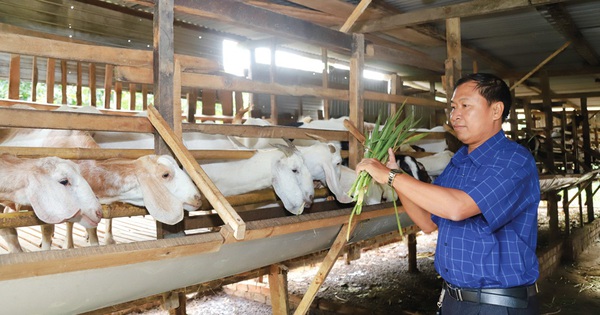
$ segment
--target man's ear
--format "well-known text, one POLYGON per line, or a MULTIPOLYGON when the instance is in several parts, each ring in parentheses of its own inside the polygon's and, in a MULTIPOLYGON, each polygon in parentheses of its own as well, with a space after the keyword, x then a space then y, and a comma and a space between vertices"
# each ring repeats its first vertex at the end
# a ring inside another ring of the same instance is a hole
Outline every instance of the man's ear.
POLYGON ((504 110, 504 106, 503 102, 494 102, 496 103, 492 104, 493 116, 494 119, 502 119, 502 115, 504 110))

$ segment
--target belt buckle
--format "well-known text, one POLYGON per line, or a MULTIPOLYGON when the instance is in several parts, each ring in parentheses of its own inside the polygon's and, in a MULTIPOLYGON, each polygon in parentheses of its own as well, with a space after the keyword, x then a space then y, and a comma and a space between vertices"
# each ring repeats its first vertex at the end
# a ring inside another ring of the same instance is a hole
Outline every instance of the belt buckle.
POLYGON ((464 301, 462 294, 462 290, 461 290, 457 288, 455 288, 456 292, 457 300, 460 301, 464 301))

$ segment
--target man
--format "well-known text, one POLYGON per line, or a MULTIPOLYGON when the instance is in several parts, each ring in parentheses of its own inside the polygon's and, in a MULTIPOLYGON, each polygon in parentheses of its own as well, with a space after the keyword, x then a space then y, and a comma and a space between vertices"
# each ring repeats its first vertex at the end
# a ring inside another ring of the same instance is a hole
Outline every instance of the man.
POLYGON ((441 314, 538 314, 537 290, 535 282, 539 275, 539 268, 536 254, 537 232, 537 211, 540 198, 539 179, 534 159, 524 147, 506 138, 502 129, 502 123, 507 118, 511 104, 511 93, 503 80, 491 74, 479 73, 468 75, 457 82, 451 104, 450 121, 458 137, 465 145, 458 150, 442 174, 431 184, 421 182, 405 174, 398 173, 392 149, 387 166, 374 159, 365 159, 357 165, 356 172, 367 171, 378 183, 387 183, 395 189, 408 215, 424 232, 429 233, 438 229, 438 239, 435 258, 435 267, 444 280, 444 289, 440 298, 441 314))

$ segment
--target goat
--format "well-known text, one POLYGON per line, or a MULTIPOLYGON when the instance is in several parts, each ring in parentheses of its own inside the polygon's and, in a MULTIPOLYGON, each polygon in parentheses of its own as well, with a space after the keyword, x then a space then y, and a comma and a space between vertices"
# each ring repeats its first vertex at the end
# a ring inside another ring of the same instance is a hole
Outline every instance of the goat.
MULTIPOLYGON (((27 205, 32 207, 34 212, 39 219, 49 224, 55 224, 67 221, 79 223, 87 228, 95 228, 102 217, 102 208, 92 189, 81 175, 78 165, 70 161, 52 157, 33 159, 23 159, 7 154, 0 154, 0 200, 7 200, 20 205, 27 205)), ((22 252, 15 228, 0 229, 0 234, 8 243, 10 252, 22 252)), ((42 248, 49 249, 49 244, 42 248)))
POLYGON ((221 162, 202 164, 203 169, 222 193, 226 196, 240 194, 273 186, 276 193, 282 201, 287 211, 297 215, 302 213, 304 209, 312 205, 314 194, 314 188, 312 178, 299 151, 288 140, 286 146, 275 144, 276 149, 262 149, 249 159, 237 161, 221 162))
POLYGON ((445 168, 450 161, 454 153, 448 150, 444 150, 444 151, 436 153, 432 155, 419 158, 416 158, 417 161, 423 165, 430 177, 435 177, 441 174, 441 173, 445 168))
MULTIPOLYGON (((140 206, 146 206, 149 212, 157 221, 172 225, 183 218, 183 210, 197 210, 201 204, 201 198, 198 189, 186 173, 180 169, 174 159, 167 155, 159 156, 151 155, 134 160, 120 159, 112 159, 104 161, 77 161, 81 166, 83 175, 90 183, 98 180, 97 173, 103 174, 102 182, 93 186, 97 195, 102 196, 101 202, 106 204, 116 201, 128 202, 140 206)), ((9 146, 75 147, 92 148, 100 147, 88 132, 76 130, 56 130, 11 128, 13 129, 0 129, 0 145, 9 146)), ((96 230, 88 230, 91 245, 98 245, 96 230)), ((114 243, 110 229, 106 235, 108 243, 114 243)))

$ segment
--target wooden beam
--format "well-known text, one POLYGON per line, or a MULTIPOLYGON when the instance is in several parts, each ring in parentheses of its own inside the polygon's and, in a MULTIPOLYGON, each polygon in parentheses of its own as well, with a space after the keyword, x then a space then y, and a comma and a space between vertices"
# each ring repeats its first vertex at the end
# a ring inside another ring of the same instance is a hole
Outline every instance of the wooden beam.
MULTIPOLYGON (((77 61, 102 64, 123 65, 152 68, 153 58, 152 52, 148 51, 110 47, 85 44, 80 44, 16 34, 4 33, 0 33, 0 40, 3 44, 0 47, 0 52, 12 53, 33 56, 77 61), (37 47, 45 47, 41 50, 37 47)), ((183 70, 193 70, 197 72, 211 72, 221 70, 221 66, 218 61, 198 57, 194 57, 176 54, 176 58, 180 59, 183 70)))
POLYGON ((356 221, 349 226, 348 224, 344 224, 341 229, 326 256, 323 262, 322 262, 316 275, 306 292, 294 313, 296 315, 306 314, 315 297, 330 271, 337 260, 337 259, 347 242, 346 235, 351 234, 356 226, 356 221))
POLYGON ((437 7, 430 7, 412 12, 398 14, 365 22, 357 30, 357 32, 366 33, 378 32, 438 21, 450 18, 458 18, 485 15, 526 8, 564 1, 565 0, 542 0, 538 1, 520 0, 490 1, 488 0, 475 0, 467 2, 437 7))
POLYGON ((224 222, 234 230, 233 236, 238 240, 244 239, 246 224, 229 204, 226 199, 204 171, 185 147, 181 139, 176 137, 170 130, 167 124, 156 109, 152 106, 148 106, 148 118, 161 136, 175 154, 189 175, 220 216, 224 222))
POLYGON ((274 264, 269 267, 269 275, 268 275, 272 309, 274 315, 287 315, 289 309, 288 288, 287 275, 289 270, 285 265, 279 264, 274 264))
POLYGON ((356 21, 360 16, 366 9, 371 2, 371 0, 361 0, 361 1, 356 7, 352 13, 345 22, 340 29, 340 33, 341 32, 347 33, 352 27, 356 21))
MULTIPOLYGON (((182 77, 182 85, 188 87, 219 90, 232 90, 245 92, 297 96, 311 95, 321 98, 335 99, 349 101, 348 90, 344 90, 318 87, 290 86, 279 84, 272 84, 245 79, 227 75, 213 75, 183 72, 182 77)), ((442 108, 446 106, 444 103, 433 100, 408 96, 396 95, 371 91, 364 91, 364 99, 387 102, 403 103, 404 101, 408 104, 442 108)), ((115 75, 118 80, 130 82, 145 83, 149 82, 151 77, 151 73, 148 69, 140 68, 124 67, 115 67, 115 75)))
POLYGON ((541 68, 569 46, 571 43, 571 41, 568 41, 560 47, 554 52, 539 64, 522 78, 513 85, 510 89, 512 90, 518 86, 520 84, 531 76, 541 68))
MULTIPOLYGON (((364 84, 363 80, 364 60, 364 54, 365 48, 364 35, 360 34, 354 34, 353 36, 352 55, 350 60, 349 97, 349 116, 350 120, 357 128, 360 133, 363 133, 364 127, 364 84)), ((362 145, 354 138, 349 138, 349 167, 354 168, 359 163, 363 156, 362 149, 362 145)))
POLYGON ((112 131, 135 132, 154 132, 151 124, 143 117, 133 117, 110 115, 102 115, 82 113, 37 111, 33 110, 19 109, 0 107, 0 125, 6 127, 39 128, 88 130, 93 131, 112 131))

